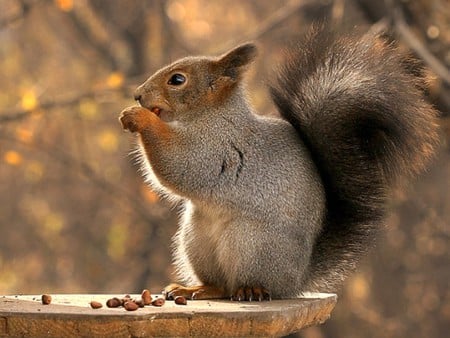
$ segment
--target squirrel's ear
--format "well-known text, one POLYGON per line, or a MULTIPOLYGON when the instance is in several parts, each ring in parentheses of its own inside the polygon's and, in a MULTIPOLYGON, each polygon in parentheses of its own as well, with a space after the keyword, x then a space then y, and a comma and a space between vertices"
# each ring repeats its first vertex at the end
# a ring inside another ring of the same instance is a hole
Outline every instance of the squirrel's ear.
POLYGON ((233 80, 237 80, 240 76, 245 70, 247 65, 249 65, 256 58, 257 54, 257 48, 255 44, 251 43, 246 43, 235 48, 225 54, 218 59, 217 64, 222 71, 222 75, 232 78, 233 80))

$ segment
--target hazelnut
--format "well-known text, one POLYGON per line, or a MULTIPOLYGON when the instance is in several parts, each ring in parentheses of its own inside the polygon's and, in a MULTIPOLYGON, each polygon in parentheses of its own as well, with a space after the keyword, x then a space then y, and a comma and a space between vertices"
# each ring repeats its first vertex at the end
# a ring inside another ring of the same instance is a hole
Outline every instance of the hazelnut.
POLYGON ((91 308, 96 309, 102 308, 103 305, 99 302, 95 301, 91 301, 90 304, 91 308))
POLYGON ((43 294, 41 298, 42 300, 42 304, 47 305, 49 305, 51 303, 52 299, 51 295, 44 294, 44 296, 43 294))
POLYGON ((157 298, 150 303, 154 306, 162 307, 165 303, 165 299, 163 298, 157 298))
POLYGON ((128 301, 126 302, 125 302, 123 306, 124 306, 124 308, 128 311, 134 311, 138 309, 139 307, 139 305, 133 301, 128 301))
POLYGON ((150 305, 152 300, 151 294, 150 294, 149 290, 145 289, 142 292, 141 297, 144 305, 150 305))
POLYGON ((107 307, 111 308, 115 308, 121 306, 123 304, 121 300, 116 297, 110 299, 108 299, 106 303, 107 307))

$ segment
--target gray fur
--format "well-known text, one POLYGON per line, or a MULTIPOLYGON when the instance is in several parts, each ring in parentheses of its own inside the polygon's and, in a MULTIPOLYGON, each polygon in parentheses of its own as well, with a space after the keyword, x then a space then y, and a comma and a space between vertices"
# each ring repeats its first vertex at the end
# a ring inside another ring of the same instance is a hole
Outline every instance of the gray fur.
POLYGON ((238 287, 255 285, 262 286, 271 291, 272 297, 287 297, 300 294, 315 238, 321 227, 324 210, 324 194, 317 171, 293 127, 284 120, 259 117, 252 112, 243 98, 243 94, 239 88, 217 112, 209 111, 197 115, 209 118, 175 124, 175 128, 186 147, 178 147, 174 152, 165 153, 163 148, 160 160, 169 170, 149 177, 158 176, 160 182, 154 182, 160 187, 161 182, 178 188, 167 193, 182 196, 186 201, 179 229, 174 240, 174 262, 181 281, 191 285, 202 283, 223 286, 231 294, 238 287))
POLYGON ((140 131, 141 151, 146 178, 156 189, 170 198, 181 199, 185 202, 179 228, 174 238, 174 262, 180 279, 189 285, 206 284, 224 288, 230 296, 240 287, 264 287, 275 298, 296 297, 303 291, 333 291, 354 266, 361 255, 372 245, 376 233, 383 221, 389 188, 401 177, 420 172, 433 152, 437 142, 435 110, 423 101, 419 80, 415 79, 409 70, 414 65, 376 37, 352 37, 338 38, 324 30, 318 30, 292 52, 271 89, 272 96, 284 119, 257 117, 247 100, 241 76, 257 53, 252 44, 243 45, 218 58, 194 57, 182 59, 157 72, 136 90, 136 96, 145 108, 159 107, 164 130, 171 137, 160 137, 161 129, 149 128, 140 131), (167 81, 175 73, 186 75, 187 82, 177 87, 167 85, 167 81))

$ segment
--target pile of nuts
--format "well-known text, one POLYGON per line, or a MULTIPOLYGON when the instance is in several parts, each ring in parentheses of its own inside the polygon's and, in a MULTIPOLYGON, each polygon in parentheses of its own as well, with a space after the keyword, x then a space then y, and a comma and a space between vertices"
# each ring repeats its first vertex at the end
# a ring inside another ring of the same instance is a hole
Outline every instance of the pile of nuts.
MULTIPOLYGON (((112 308, 123 307, 128 311, 134 311, 145 306, 150 305, 160 307, 165 304, 165 298, 158 298, 152 299, 152 297, 149 290, 144 289, 141 294, 140 299, 133 298, 129 295, 125 295, 123 298, 115 297, 107 300, 106 305, 108 308, 112 308)), ((187 301, 185 297, 181 296, 174 297, 175 304, 182 305, 187 305, 187 301)), ((103 304, 97 301, 92 301, 88 304, 90 304, 91 308, 96 309, 102 308, 103 304)), ((51 296, 44 294, 42 297, 42 304, 47 305, 51 303, 51 296)))

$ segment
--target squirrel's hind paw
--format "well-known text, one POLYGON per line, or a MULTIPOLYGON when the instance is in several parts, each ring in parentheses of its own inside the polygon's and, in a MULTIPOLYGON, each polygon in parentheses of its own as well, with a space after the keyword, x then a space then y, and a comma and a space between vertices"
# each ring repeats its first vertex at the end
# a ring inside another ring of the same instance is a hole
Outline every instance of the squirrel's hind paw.
POLYGON ((188 299, 198 300, 203 299, 221 299, 229 297, 225 293, 224 289, 212 286, 206 285, 187 287, 174 283, 172 283, 164 288, 163 292, 162 292, 166 299, 173 299, 178 296, 183 296, 188 299))
POLYGON ((266 289, 262 287, 241 287, 236 290, 233 294, 231 298, 231 300, 238 301, 261 301, 266 300, 270 301, 271 297, 270 292, 266 289))

